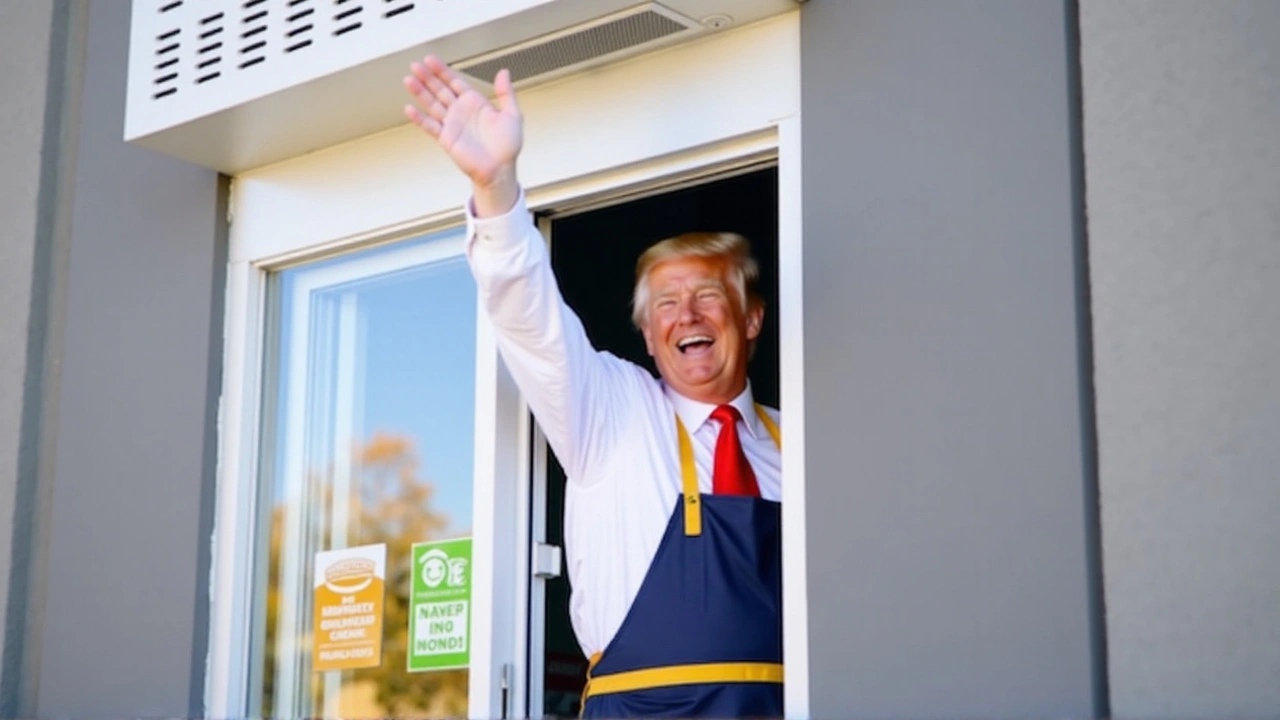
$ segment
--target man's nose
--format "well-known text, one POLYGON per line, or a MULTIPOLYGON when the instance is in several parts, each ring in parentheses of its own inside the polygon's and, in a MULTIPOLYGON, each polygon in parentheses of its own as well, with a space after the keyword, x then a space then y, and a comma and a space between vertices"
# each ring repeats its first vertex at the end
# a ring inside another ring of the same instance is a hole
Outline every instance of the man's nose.
POLYGON ((683 324, 689 324, 697 321, 700 317, 697 311, 695 302, 693 300, 692 295, 681 299, 679 306, 678 321, 683 324))

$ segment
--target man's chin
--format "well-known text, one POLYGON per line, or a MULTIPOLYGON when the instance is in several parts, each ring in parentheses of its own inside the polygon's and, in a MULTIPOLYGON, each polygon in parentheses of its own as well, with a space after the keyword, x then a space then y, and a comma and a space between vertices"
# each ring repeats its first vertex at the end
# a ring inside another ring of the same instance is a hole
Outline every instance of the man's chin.
POLYGON ((692 373, 682 372, 664 376, 664 380, 670 385, 685 395, 694 396, 703 394, 711 390, 715 387, 718 376, 714 373, 692 373))

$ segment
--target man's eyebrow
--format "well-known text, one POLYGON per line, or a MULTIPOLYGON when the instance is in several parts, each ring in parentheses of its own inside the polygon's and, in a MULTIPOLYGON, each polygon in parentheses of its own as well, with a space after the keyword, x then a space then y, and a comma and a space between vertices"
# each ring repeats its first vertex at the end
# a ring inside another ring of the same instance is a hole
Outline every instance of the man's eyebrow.
POLYGON ((666 284, 657 289, 651 294, 651 298, 655 301, 662 298, 677 296, 686 288, 694 290, 713 289, 723 290, 728 287, 721 279, 715 278, 705 278, 693 281, 687 284, 673 283, 666 284))

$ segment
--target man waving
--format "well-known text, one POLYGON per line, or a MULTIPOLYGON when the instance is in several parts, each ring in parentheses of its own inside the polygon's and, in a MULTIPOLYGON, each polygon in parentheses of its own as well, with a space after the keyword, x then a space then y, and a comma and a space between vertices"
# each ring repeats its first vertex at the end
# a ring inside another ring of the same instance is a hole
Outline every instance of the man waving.
POLYGON ((528 213, 515 166, 523 144, 523 121, 507 70, 498 74, 492 103, 436 58, 413 64, 404 84, 414 100, 405 114, 435 140, 473 184, 468 210, 467 254, 484 310, 492 320, 499 350, 568 476, 565 527, 573 627, 590 665, 583 712, 586 717, 757 717, 782 715, 780 507, 780 415, 754 402, 746 371, 751 349, 760 333, 764 308, 753 287, 759 274, 745 238, 729 233, 687 233, 652 245, 637 261, 632 317, 661 376, 658 380, 639 366, 592 347, 579 320, 560 295, 545 246, 528 213))

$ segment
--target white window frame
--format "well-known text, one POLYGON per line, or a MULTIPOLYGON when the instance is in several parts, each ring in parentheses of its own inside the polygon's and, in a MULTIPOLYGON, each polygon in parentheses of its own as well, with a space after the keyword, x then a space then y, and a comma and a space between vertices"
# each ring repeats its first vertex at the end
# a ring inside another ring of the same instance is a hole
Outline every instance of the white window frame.
MULTIPOLYGON (((803 291, 799 103, 799 11, 521 93, 527 143, 520 170, 531 209, 562 208, 645 187, 666 188, 751 157, 776 157, 779 176, 779 257, 780 399, 785 412, 783 465, 784 649, 787 717, 807 718, 809 705, 805 536, 803 291), (700 114, 697 123, 672 123, 668 110, 676 102, 700 114), (600 107, 613 108, 611 123, 600 123, 600 107)), ((230 263, 227 280, 223 391, 219 417, 219 465, 213 553, 205 716, 226 717, 241 715, 246 700, 254 540, 266 276, 270 271, 311 257, 459 227, 466 186, 438 152, 431 152, 417 128, 403 127, 238 176, 233 183, 230 263)), ((482 603, 496 598, 499 587, 515 589, 515 602, 502 602, 473 626, 473 665, 495 671, 471 674, 469 715, 510 718, 529 707, 528 624, 529 463, 531 452, 527 409, 500 361, 489 324, 480 316, 477 327, 475 552, 496 555, 507 565, 474 576, 473 593, 482 603)))

